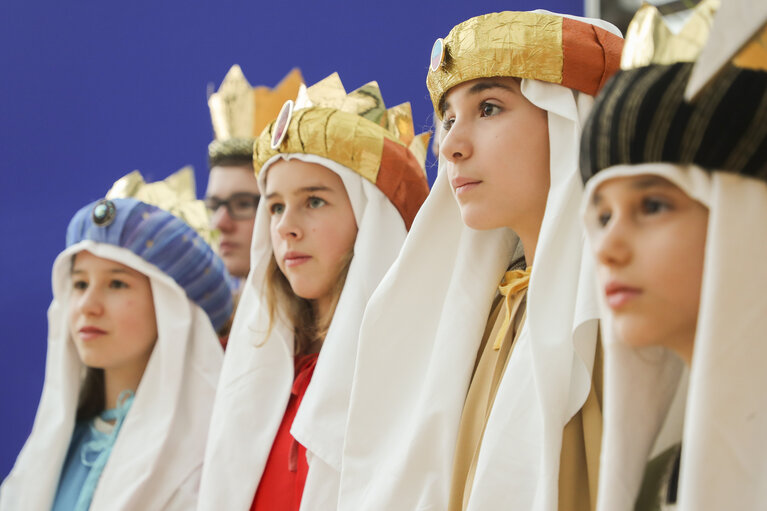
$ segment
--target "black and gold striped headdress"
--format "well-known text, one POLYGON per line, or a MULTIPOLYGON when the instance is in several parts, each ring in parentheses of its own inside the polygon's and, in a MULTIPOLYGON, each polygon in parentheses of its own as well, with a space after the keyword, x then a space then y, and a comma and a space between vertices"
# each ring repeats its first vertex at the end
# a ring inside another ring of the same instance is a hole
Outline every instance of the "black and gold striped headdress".
MULTIPOLYGON (((648 45, 656 48, 648 57, 638 60, 630 54, 622 57, 623 70, 616 74, 602 91, 582 132, 581 169, 584 182, 601 170, 614 166, 661 162, 684 165, 693 164, 708 170, 722 170, 767 179, 767 71, 744 69, 732 64, 711 81, 693 102, 685 101, 684 94, 693 66, 693 62, 678 62, 695 59, 697 53, 689 48, 690 37, 686 37, 684 54, 675 57, 672 40, 662 44, 627 40, 626 49, 647 50, 648 45), (655 59, 652 54, 663 55, 663 59, 655 59)), ((640 12, 632 23, 636 33, 657 33, 659 29, 636 30, 636 19, 649 16, 640 12)), ((693 17, 693 22, 708 28, 710 18, 693 17)), ((705 42, 705 30, 700 45, 705 42)), ((651 23, 663 22, 658 18, 651 23)))

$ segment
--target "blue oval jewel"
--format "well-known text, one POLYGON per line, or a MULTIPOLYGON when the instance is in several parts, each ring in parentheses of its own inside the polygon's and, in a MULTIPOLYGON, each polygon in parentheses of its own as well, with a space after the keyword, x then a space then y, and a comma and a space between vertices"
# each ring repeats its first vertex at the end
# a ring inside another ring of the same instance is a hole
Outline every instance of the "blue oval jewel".
POLYGON ((112 201, 104 199, 99 201, 94 207, 92 213, 92 221, 98 226, 105 227, 111 224, 114 220, 116 216, 116 207, 112 201))

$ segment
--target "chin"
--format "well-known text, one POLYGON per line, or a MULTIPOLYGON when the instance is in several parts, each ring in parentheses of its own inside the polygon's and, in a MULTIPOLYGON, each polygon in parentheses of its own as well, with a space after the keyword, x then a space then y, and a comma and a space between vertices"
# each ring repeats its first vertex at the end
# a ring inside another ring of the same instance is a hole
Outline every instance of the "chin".
POLYGON ((621 343, 636 348, 661 345, 662 342, 657 329, 657 324, 653 322, 624 317, 625 318, 615 318, 613 321, 617 340, 621 343))
POLYGON ((489 212, 483 208, 473 208, 470 206, 461 207, 461 214, 463 222, 466 226, 476 230, 490 230, 505 226, 500 222, 489 212))

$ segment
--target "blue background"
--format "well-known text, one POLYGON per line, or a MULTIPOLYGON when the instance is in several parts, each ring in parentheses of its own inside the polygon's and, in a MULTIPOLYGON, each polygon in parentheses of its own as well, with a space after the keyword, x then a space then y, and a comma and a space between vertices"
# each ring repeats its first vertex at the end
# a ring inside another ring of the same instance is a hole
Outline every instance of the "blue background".
MULTIPOLYGON (((492 11, 542 9, 582 15, 582 0, 456 1, 397 0, 374 2, 307 1, 303 2, 138 0, 124 2, 71 0, 67 2, 4 0, 0 4, 0 228, 2 244, 0 309, 3 331, 0 352, 0 479, 6 476, 31 429, 43 382, 47 328, 46 311, 51 299, 50 270, 56 255, 63 249, 67 222, 79 207, 102 196, 116 179, 137 168, 150 180, 161 179, 186 164, 195 166, 199 196, 207 184, 207 144, 213 138, 205 95, 210 83, 216 90, 231 64, 239 62, 251 84, 275 85, 293 66, 299 66, 309 85, 338 70, 348 91, 377 79, 388 107, 410 100, 417 132, 430 129, 432 120, 425 79, 433 39, 445 35, 457 22, 492 11)), ((437 171, 430 157, 430 179, 437 171)))

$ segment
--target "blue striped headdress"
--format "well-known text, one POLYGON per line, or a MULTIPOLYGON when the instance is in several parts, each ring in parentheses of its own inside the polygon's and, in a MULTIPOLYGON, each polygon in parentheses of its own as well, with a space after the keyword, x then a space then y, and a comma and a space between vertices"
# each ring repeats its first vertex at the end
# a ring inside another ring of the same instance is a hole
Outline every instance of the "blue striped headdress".
POLYGON ((206 312, 216 331, 220 330, 230 318, 233 308, 231 279, 222 261, 196 231, 182 220, 160 208, 129 198, 96 201, 80 209, 71 220, 67 230, 66 245, 71 246, 85 240, 90 240, 126 248, 158 268, 173 279, 186 293, 188 297, 206 312))

